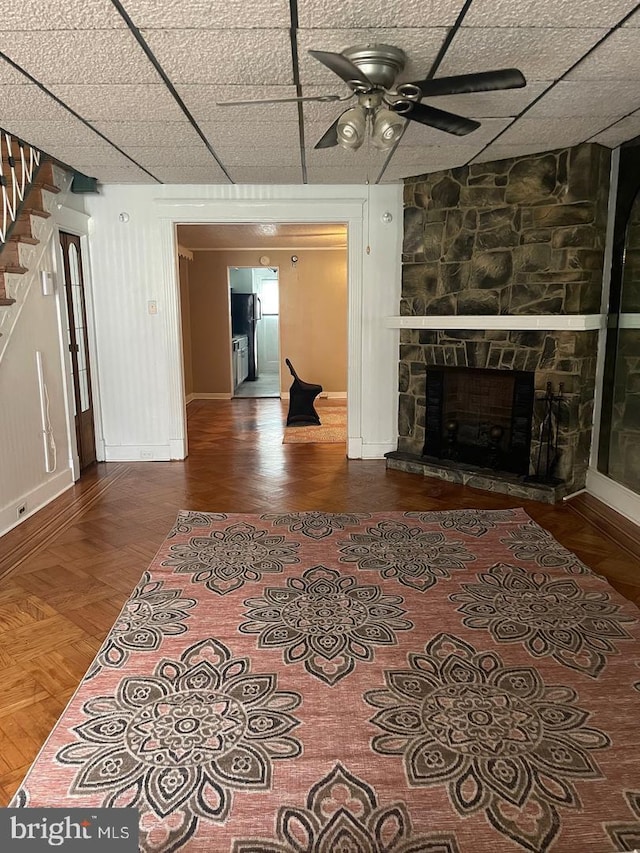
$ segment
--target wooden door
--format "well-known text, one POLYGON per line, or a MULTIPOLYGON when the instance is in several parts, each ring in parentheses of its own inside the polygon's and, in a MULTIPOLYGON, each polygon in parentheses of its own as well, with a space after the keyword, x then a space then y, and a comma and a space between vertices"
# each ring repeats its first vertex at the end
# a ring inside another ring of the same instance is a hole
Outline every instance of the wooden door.
POLYGON ((75 425, 80 471, 96 462, 94 416, 93 409, 87 331, 85 298, 82 268, 80 237, 60 231, 60 237, 64 267, 64 277, 68 319, 67 340, 71 356, 75 425))

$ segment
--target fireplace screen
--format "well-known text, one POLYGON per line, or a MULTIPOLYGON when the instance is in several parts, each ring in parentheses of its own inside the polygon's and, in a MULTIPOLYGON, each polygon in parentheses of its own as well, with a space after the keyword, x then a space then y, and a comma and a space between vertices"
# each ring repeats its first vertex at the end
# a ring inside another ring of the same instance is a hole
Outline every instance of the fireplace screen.
POLYGON ((426 403, 426 422, 424 455, 524 475, 529 474, 529 466, 534 395, 534 372, 460 368, 428 367, 427 372, 426 403))

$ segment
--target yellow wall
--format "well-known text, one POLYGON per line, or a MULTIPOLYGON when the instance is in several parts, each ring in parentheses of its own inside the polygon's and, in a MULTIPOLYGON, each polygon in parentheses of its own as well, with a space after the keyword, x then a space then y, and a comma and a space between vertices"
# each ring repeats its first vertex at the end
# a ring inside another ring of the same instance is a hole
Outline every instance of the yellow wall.
POLYGON ((230 361, 231 343, 227 267, 260 266, 259 256, 268 254, 270 267, 278 267, 280 290, 280 325, 281 389, 288 390, 292 380, 283 360, 288 356, 302 380, 320 383, 326 393, 344 393, 347 387, 347 250, 302 250, 294 250, 299 260, 295 267, 291 263, 292 250, 228 251, 193 251, 194 259, 189 268, 189 294, 191 330, 191 351, 193 375, 193 393, 231 393, 230 361))
POLYGON ((183 257, 179 257, 179 276, 180 288, 181 322, 183 345, 183 364, 185 393, 187 397, 193 392, 192 357, 191 352, 191 327, 189 281, 189 267, 190 261, 183 257))

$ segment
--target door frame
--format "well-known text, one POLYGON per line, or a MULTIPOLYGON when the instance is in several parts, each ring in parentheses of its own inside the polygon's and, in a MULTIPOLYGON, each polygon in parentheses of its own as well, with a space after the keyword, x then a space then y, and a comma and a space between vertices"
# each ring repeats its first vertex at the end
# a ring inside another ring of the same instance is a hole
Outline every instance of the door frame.
POLYGON ((347 287, 348 291, 347 314, 347 458, 363 458, 362 411, 363 383, 362 379, 363 303, 363 252, 365 243, 364 224, 364 207, 367 199, 330 199, 305 203, 280 199, 258 200, 214 200, 157 198, 163 271, 168 278, 165 291, 170 299, 163 317, 168 348, 168 380, 170 388, 170 450, 172 459, 186 458, 188 451, 186 404, 180 324, 180 289, 179 285, 177 225, 182 224, 341 223, 347 226, 347 287))
POLYGON ((60 352, 63 369, 63 374, 67 432, 70 452, 69 465, 72 471, 74 483, 80 478, 80 464, 76 436, 74 410, 74 394, 71 359, 66 340, 66 325, 69 321, 64 279, 64 268, 60 238, 61 231, 80 237, 82 273, 84 289, 89 359, 94 422, 96 461, 101 462, 105 460, 102 419, 102 409, 100 400, 99 377, 95 328, 93 287, 91 273, 89 237, 89 227, 90 215, 64 206, 55 212, 54 245, 54 259, 60 352))

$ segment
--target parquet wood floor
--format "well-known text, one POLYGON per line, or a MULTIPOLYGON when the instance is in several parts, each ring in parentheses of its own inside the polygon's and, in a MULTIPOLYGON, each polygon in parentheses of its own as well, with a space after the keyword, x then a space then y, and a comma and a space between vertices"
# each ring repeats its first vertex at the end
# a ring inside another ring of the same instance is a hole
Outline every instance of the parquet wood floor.
POLYGON ((522 507, 597 572, 605 575, 622 594, 640 604, 640 530, 591 498, 579 495, 566 505, 545 506, 386 469, 383 460, 346 460, 344 446, 328 444, 309 445, 281 444, 287 404, 275 399, 237 399, 229 401, 196 401, 188 407, 190 456, 183 462, 98 464, 72 489, 0 540, 0 805, 6 805, 79 682, 132 589, 166 535, 180 509, 239 512, 287 510, 363 511, 522 507))

